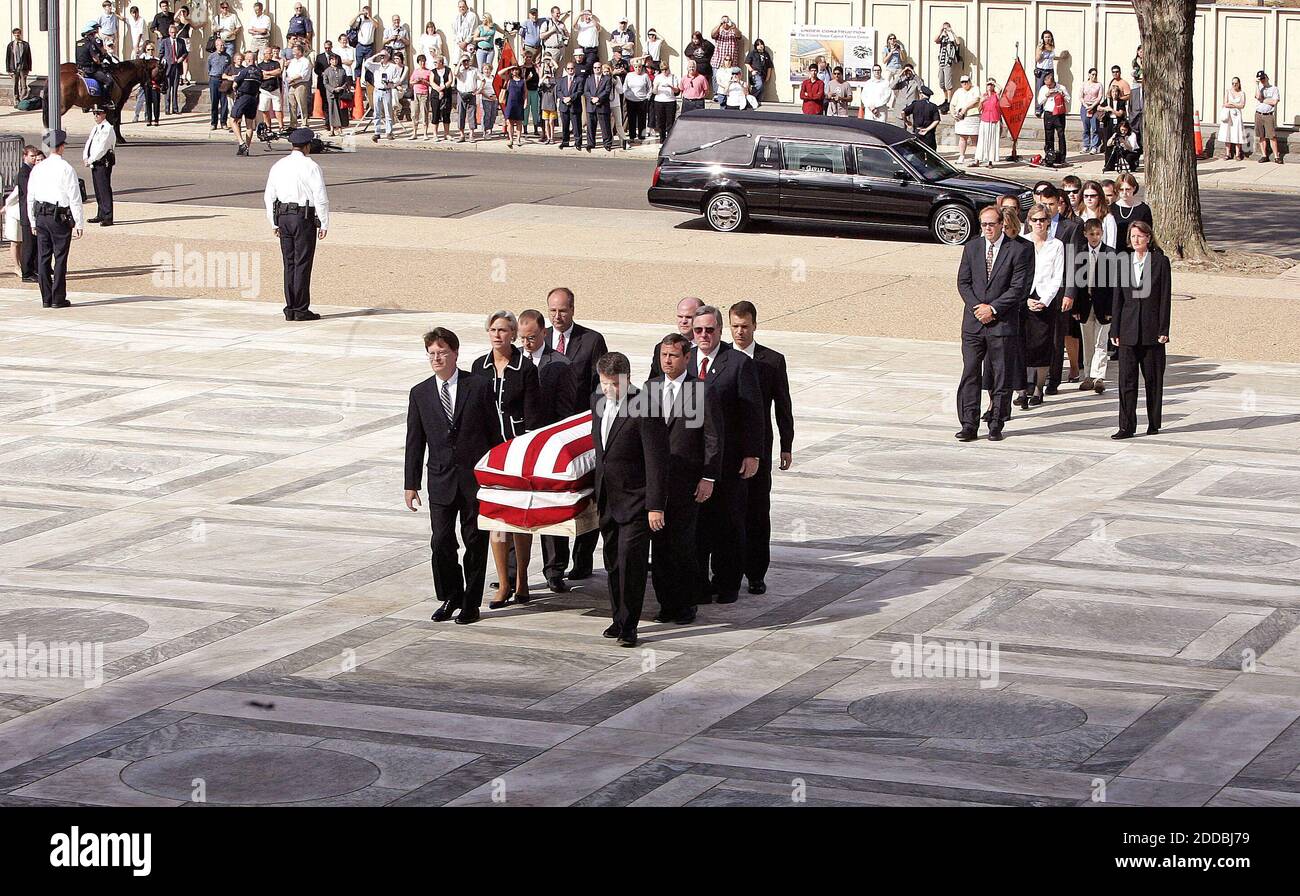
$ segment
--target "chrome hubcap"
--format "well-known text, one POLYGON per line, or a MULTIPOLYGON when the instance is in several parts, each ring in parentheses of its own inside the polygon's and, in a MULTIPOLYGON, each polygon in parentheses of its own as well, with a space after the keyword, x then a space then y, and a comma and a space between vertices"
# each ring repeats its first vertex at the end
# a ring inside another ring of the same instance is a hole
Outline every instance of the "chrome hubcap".
POLYGON ((970 236, 970 225, 969 218, 963 213, 954 209, 943 211, 936 221, 936 233, 941 241, 948 244, 963 244, 970 236))
POLYGON ((715 199, 710 203, 709 215, 711 224, 717 229, 726 231, 734 229, 740 224, 741 212, 738 202, 730 196, 723 196, 715 199))

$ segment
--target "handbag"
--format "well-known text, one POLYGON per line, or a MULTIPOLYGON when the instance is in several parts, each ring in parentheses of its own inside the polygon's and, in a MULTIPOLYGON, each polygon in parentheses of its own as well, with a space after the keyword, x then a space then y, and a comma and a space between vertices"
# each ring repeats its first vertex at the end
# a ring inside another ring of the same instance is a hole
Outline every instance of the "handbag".
POLYGON ((1219 120, 1221 124, 1227 125, 1231 124, 1232 118, 1231 111, 1228 107, 1224 107, 1221 111, 1220 119, 1219 120))
POLYGON ((216 35, 212 34, 208 39, 205 45, 205 51, 210 54, 215 52, 215 47, 216 35))

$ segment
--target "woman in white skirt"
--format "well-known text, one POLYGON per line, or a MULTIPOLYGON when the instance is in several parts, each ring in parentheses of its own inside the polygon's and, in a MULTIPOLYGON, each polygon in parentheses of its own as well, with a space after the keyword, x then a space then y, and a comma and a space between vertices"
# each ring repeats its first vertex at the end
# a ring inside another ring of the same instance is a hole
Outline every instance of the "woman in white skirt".
POLYGON ((34 238, 29 234, 21 234, 21 212, 19 208, 19 189, 16 184, 11 193, 5 198, 3 208, 3 238, 10 243, 13 265, 15 276, 21 277, 21 241, 23 237, 34 238))
POLYGON ((967 164, 967 148, 970 147, 973 158, 975 151, 975 145, 980 129, 980 94, 972 87, 969 75, 961 75, 959 89, 955 91, 950 101, 950 110, 955 119, 954 128, 958 143, 958 155, 957 164, 967 164))
POLYGON ((1234 77, 1226 93, 1223 107, 1220 115, 1219 142, 1226 145, 1226 160, 1238 159, 1244 160, 1243 146, 1244 142, 1243 110, 1246 102, 1246 97, 1239 78, 1234 77))
POLYGON ((975 155, 975 166, 985 163, 991 168, 999 159, 999 147, 1001 124, 1000 98, 998 94, 995 80, 989 78, 980 106, 978 140, 975 155))

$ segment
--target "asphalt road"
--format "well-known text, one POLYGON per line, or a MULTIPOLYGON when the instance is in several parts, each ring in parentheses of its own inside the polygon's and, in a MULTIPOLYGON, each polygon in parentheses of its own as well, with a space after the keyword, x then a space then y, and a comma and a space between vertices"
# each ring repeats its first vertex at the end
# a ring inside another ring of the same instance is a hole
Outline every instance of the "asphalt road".
MULTIPOLYGON (((654 167, 650 161, 602 158, 602 150, 544 157, 481 152, 365 151, 354 153, 333 153, 318 158, 325 170, 335 211, 388 213, 457 218, 512 203, 537 203, 585 208, 649 209, 645 196, 654 167)), ((259 144, 251 158, 236 157, 231 143, 133 142, 119 154, 114 193, 121 200, 237 207, 260 207, 267 170, 287 149, 282 142, 269 152, 259 144)), ((1208 236, 1217 247, 1266 253, 1300 260, 1300 242, 1295 239, 1295 221, 1300 219, 1300 195, 1221 191, 1202 192, 1208 236)), ((830 232, 888 238, 890 231, 767 223, 761 227, 793 234, 830 232)), ((897 239, 913 241, 923 238, 918 230, 897 231, 897 239)))

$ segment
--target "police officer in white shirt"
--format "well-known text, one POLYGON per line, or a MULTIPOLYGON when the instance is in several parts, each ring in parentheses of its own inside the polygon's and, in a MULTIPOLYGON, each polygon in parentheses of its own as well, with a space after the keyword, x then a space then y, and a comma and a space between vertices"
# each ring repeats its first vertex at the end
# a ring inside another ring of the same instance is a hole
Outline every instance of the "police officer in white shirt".
POLYGON ((320 315, 310 311, 310 280, 317 240, 326 238, 329 222, 329 203, 322 171, 310 157, 314 133, 308 128, 297 128, 288 136, 294 151, 274 164, 269 173, 264 198, 267 215, 279 238, 285 272, 284 277, 286 305, 283 313, 287 321, 320 320, 320 315))
POLYGON ((106 109, 96 105, 90 110, 97 122, 85 141, 82 164, 91 168, 93 186, 98 209, 97 215, 87 223, 97 223, 103 226, 113 226, 113 214, 112 170, 115 164, 115 136, 113 128, 106 118, 106 109))
POLYGON ((29 179, 27 193, 28 215, 38 247, 37 273, 42 299, 42 306, 48 308, 63 308, 72 306, 66 298, 66 276, 68 255, 71 240, 82 236, 84 223, 79 181, 74 169, 63 157, 67 136, 64 131, 56 129, 49 133, 47 142, 53 146, 46 159, 32 169, 29 179))

